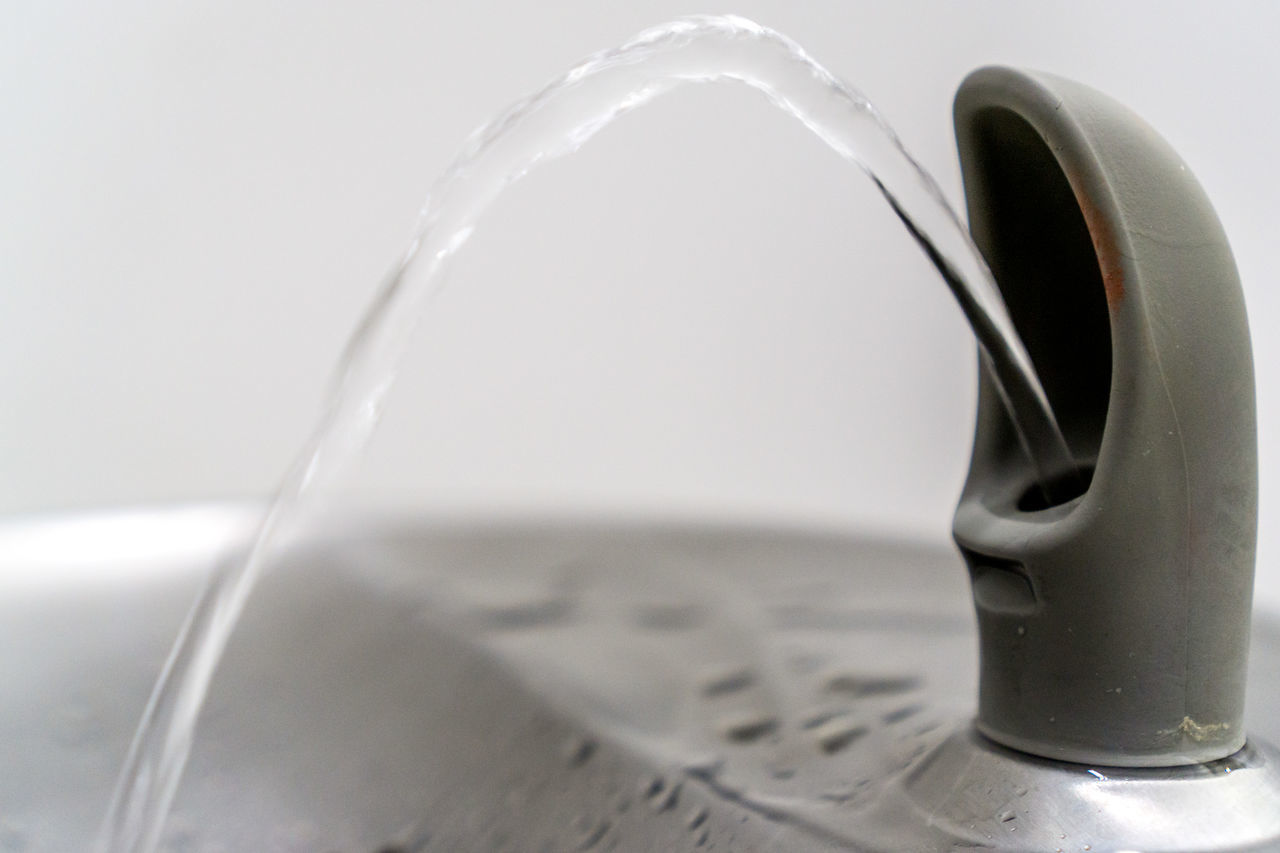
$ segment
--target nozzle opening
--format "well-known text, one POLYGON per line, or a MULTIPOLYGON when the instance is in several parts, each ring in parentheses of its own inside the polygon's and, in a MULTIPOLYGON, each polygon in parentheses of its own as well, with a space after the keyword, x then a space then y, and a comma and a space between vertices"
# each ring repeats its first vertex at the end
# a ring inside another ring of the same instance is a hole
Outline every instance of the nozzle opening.
POLYGON ((1017 502, 1016 506, 1019 511, 1028 513, 1041 511, 1070 502, 1083 495, 1088 489, 1092 481, 1094 470, 1093 466, 1084 466, 1077 470, 1061 475, 1050 484, 1052 488, 1047 490, 1037 483, 1027 488, 1017 502), (1053 495, 1058 500, 1050 500, 1049 495, 1053 495))

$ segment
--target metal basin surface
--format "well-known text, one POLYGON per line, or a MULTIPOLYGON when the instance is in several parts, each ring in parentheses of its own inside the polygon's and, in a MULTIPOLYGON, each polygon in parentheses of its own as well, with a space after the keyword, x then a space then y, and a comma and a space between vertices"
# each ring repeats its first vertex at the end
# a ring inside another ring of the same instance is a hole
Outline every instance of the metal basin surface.
MULTIPOLYGON (((252 599, 214 684, 162 849, 177 851, 658 850, 883 849, 1055 838, 1064 850, 1106 841, 1071 835, 1071 815, 1045 813, 1034 790, 987 791, 966 809, 925 807, 933 777, 963 778, 948 762, 970 737, 977 663, 973 618, 963 563, 946 542, 894 542, 827 530, 650 521, 362 518, 350 518, 292 545, 252 599)), ((0 851, 84 851, 97 828, 137 718, 182 617, 209 567, 244 537, 255 510, 242 506, 194 506, 13 520, 0 525, 0 738, 6 756, 0 780, 0 851)), ((1280 742, 1280 629, 1270 619, 1257 619, 1249 711, 1250 735, 1280 742)), ((1094 783, 1096 768, 1064 766, 1053 771, 1070 784, 1094 783)))

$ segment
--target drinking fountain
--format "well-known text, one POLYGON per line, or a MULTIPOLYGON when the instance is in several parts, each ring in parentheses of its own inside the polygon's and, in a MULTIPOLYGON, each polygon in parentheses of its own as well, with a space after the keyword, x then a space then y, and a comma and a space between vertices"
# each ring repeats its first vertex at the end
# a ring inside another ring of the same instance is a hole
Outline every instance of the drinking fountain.
MULTIPOLYGON (((1250 619, 1257 512, 1256 426, 1250 341, 1243 300, 1227 240, 1208 200, 1184 163, 1148 125, 1104 94, 1045 73, 990 67, 973 72, 958 89, 954 115, 971 232, 991 267, 1079 468, 1044 490, 991 378, 981 375, 973 456, 954 519, 954 545, 782 525, 523 517, 440 519, 352 513, 313 529, 287 549, 250 602, 207 701, 192 758, 160 847, 171 851, 260 850, 379 853, 437 850, 1079 850, 1208 851, 1280 849, 1280 619, 1250 619)), ((88 850, 151 684, 204 570, 245 543, 256 509, 241 505, 209 505, 10 519, 0 524, 0 577, 16 579, 0 598, 0 734, 8 755, 0 783, 0 850, 88 850)))

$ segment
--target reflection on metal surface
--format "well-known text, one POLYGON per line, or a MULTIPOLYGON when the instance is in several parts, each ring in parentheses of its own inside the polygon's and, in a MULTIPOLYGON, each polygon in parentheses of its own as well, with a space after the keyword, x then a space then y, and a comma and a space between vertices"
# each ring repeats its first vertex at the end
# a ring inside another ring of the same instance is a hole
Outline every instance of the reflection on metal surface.
MULTIPOLYGON (((1138 833, 1139 849, 1231 849, 1280 815, 1273 784, 1280 758, 1266 747, 1189 772, 1121 770, 1032 760, 989 744, 972 732, 975 642, 961 561, 946 548, 877 542, 830 532, 663 524, 374 523, 351 520, 294 549, 267 578, 216 680, 164 849, 322 849, 366 853, 397 843, 407 850, 494 849, 633 849, 950 850, 955 844, 1012 849, 1112 849, 1107 832, 1138 833), (636 619, 660 606, 698 618, 636 619)), ((163 572, 115 575, 114 585, 0 596, 0 734, 8 755, 0 790, 5 827, 19 827, 30 852, 84 849, 101 816, 118 762, 177 621, 213 554, 170 561, 163 572)), ((1261 619, 1252 663, 1259 673, 1248 716, 1259 742, 1280 737, 1280 631, 1261 619)), ((155 542, 234 536, 238 513, 227 509, 179 510, 151 514, 134 532, 155 542)), ((76 539, 111 522, 110 514, 49 524, 42 536, 76 539)), ((0 553, 0 564, 15 568, 17 554, 0 553)), ((64 566, 68 578, 96 561, 64 566)))
POLYGON ((81 588, 86 584, 118 585, 143 576, 188 571, 187 562, 206 560, 249 531, 257 513, 247 506, 197 506, 178 508, 136 508, 106 513, 86 513, 75 515, 43 515, 0 522, 0 580, 6 589, 33 587, 57 590, 64 587, 81 588))

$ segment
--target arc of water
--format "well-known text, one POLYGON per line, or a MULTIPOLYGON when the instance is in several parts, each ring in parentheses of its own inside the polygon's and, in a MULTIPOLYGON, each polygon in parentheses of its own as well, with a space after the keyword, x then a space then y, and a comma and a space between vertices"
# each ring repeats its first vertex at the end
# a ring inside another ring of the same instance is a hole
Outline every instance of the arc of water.
POLYGON ((987 268, 936 183, 909 154, 866 96, 835 78, 792 41, 774 31, 739 17, 691 17, 646 31, 630 42, 587 58, 471 135, 450 167, 435 181, 407 250, 384 283, 348 342, 320 418, 259 526, 248 556, 216 571, 192 609, 153 692, 126 760, 96 849, 101 853, 152 853, 188 757, 198 713, 232 629, 263 568, 279 528, 302 511, 324 481, 333 480, 351 465, 375 428, 401 356, 429 302, 442 290, 449 261, 469 238, 482 212, 503 190, 539 164, 574 151, 609 123, 681 83, 735 80, 757 90, 870 177, 944 277, 978 337, 1013 419, 1045 484, 1074 467, 1047 400, 987 268))

